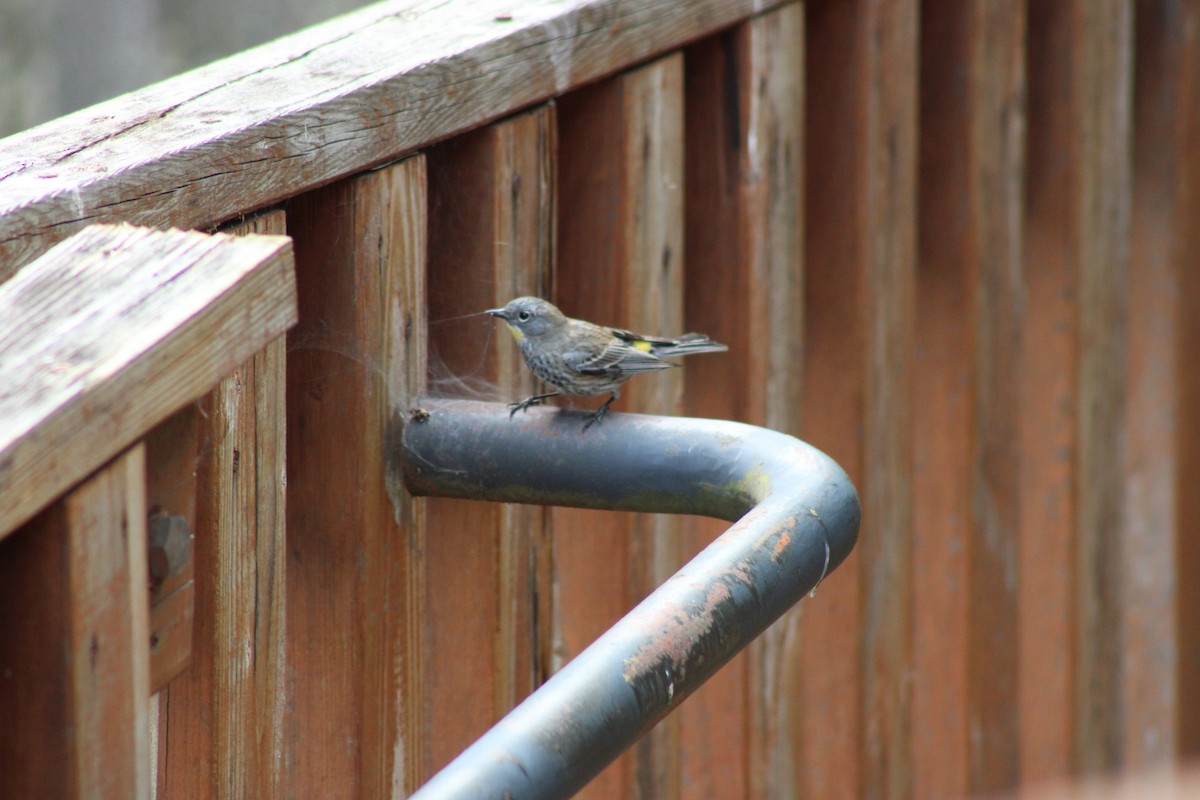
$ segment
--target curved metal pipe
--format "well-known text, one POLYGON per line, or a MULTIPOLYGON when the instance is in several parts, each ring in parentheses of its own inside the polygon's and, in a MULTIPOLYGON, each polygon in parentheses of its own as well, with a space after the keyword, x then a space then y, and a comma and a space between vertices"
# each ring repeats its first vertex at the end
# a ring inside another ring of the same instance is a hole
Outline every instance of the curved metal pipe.
POLYGON ((844 471, 826 455, 793 437, 761 428, 726 421, 613 413, 585 433, 580 432, 581 412, 536 408, 512 418, 504 404, 432 399, 411 413, 402 435, 403 476, 410 493, 500 501, 712 516, 737 522, 422 787, 413 798, 562 798, 576 792, 803 596, 847 556, 856 541, 860 518, 859 498, 844 471))

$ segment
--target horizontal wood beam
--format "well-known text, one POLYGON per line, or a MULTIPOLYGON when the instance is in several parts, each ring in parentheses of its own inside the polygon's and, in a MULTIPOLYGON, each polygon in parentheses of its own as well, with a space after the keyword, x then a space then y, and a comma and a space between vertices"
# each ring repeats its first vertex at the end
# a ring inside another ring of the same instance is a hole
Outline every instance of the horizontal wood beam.
POLYGON ((749 0, 580 0, 417 2, 384 2, 0 141, 0 280, 88 222, 122 221, 157 227, 205 227, 387 161, 685 44, 778 3, 749 0))
POLYGON ((94 226, 58 246, 0 288, 0 387, 0 539, 172 414, 204 394, 225 375, 295 323, 297 314, 291 240, 283 236, 235 237, 176 231, 158 232, 126 226, 94 226))

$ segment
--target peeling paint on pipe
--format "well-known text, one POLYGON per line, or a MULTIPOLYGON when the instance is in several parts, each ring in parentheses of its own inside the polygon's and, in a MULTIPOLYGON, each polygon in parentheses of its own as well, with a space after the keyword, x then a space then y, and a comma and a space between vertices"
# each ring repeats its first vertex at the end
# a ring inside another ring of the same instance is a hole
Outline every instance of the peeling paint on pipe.
POLYGON ((570 797, 800 599, 848 555, 857 538, 861 510, 856 492, 843 470, 826 455, 795 438, 766 429, 726 421, 611 413, 602 424, 581 433, 580 412, 536 408, 512 418, 504 404, 430 399, 403 424, 399 467, 411 494, 616 510, 696 514, 730 520, 736 523, 416 792, 412 798, 507 798, 526 800, 570 797))

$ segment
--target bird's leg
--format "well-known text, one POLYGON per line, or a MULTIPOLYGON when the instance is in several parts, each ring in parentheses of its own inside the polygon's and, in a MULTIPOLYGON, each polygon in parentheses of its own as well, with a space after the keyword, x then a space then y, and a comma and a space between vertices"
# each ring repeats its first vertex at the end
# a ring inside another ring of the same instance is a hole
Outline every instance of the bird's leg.
POLYGON ((510 411, 510 418, 519 411, 525 411, 531 406, 541 404, 545 399, 560 395, 558 391, 531 396, 521 401, 508 404, 510 411))
POLYGON ((587 421, 584 425, 582 430, 585 431, 593 425, 599 423, 606 415, 610 406, 618 397, 618 391, 614 390, 608 399, 594 412, 588 416, 587 421))

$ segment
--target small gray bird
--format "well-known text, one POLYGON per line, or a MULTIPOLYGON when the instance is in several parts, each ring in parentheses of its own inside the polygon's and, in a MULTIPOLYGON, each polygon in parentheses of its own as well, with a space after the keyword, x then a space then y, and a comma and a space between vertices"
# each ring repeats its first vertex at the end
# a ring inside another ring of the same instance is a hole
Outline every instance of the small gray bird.
POLYGON ((561 390, 533 396, 510 405, 510 416, 561 393, 591 397, 611 391, 611 396, 587 419, 584 430, 603 419, 613 401, 618 398, 621 384, 639 374, 678 366, 661 359, 667 357, 726 351, 727 347, 701 334, 691 333, 675 338, 652 337, 567 317, 550 302, 536 297, 520 297, 509 302, 505 307, 485 312, 504 320, 521 350, 527 365, 540 379, 561 390))

